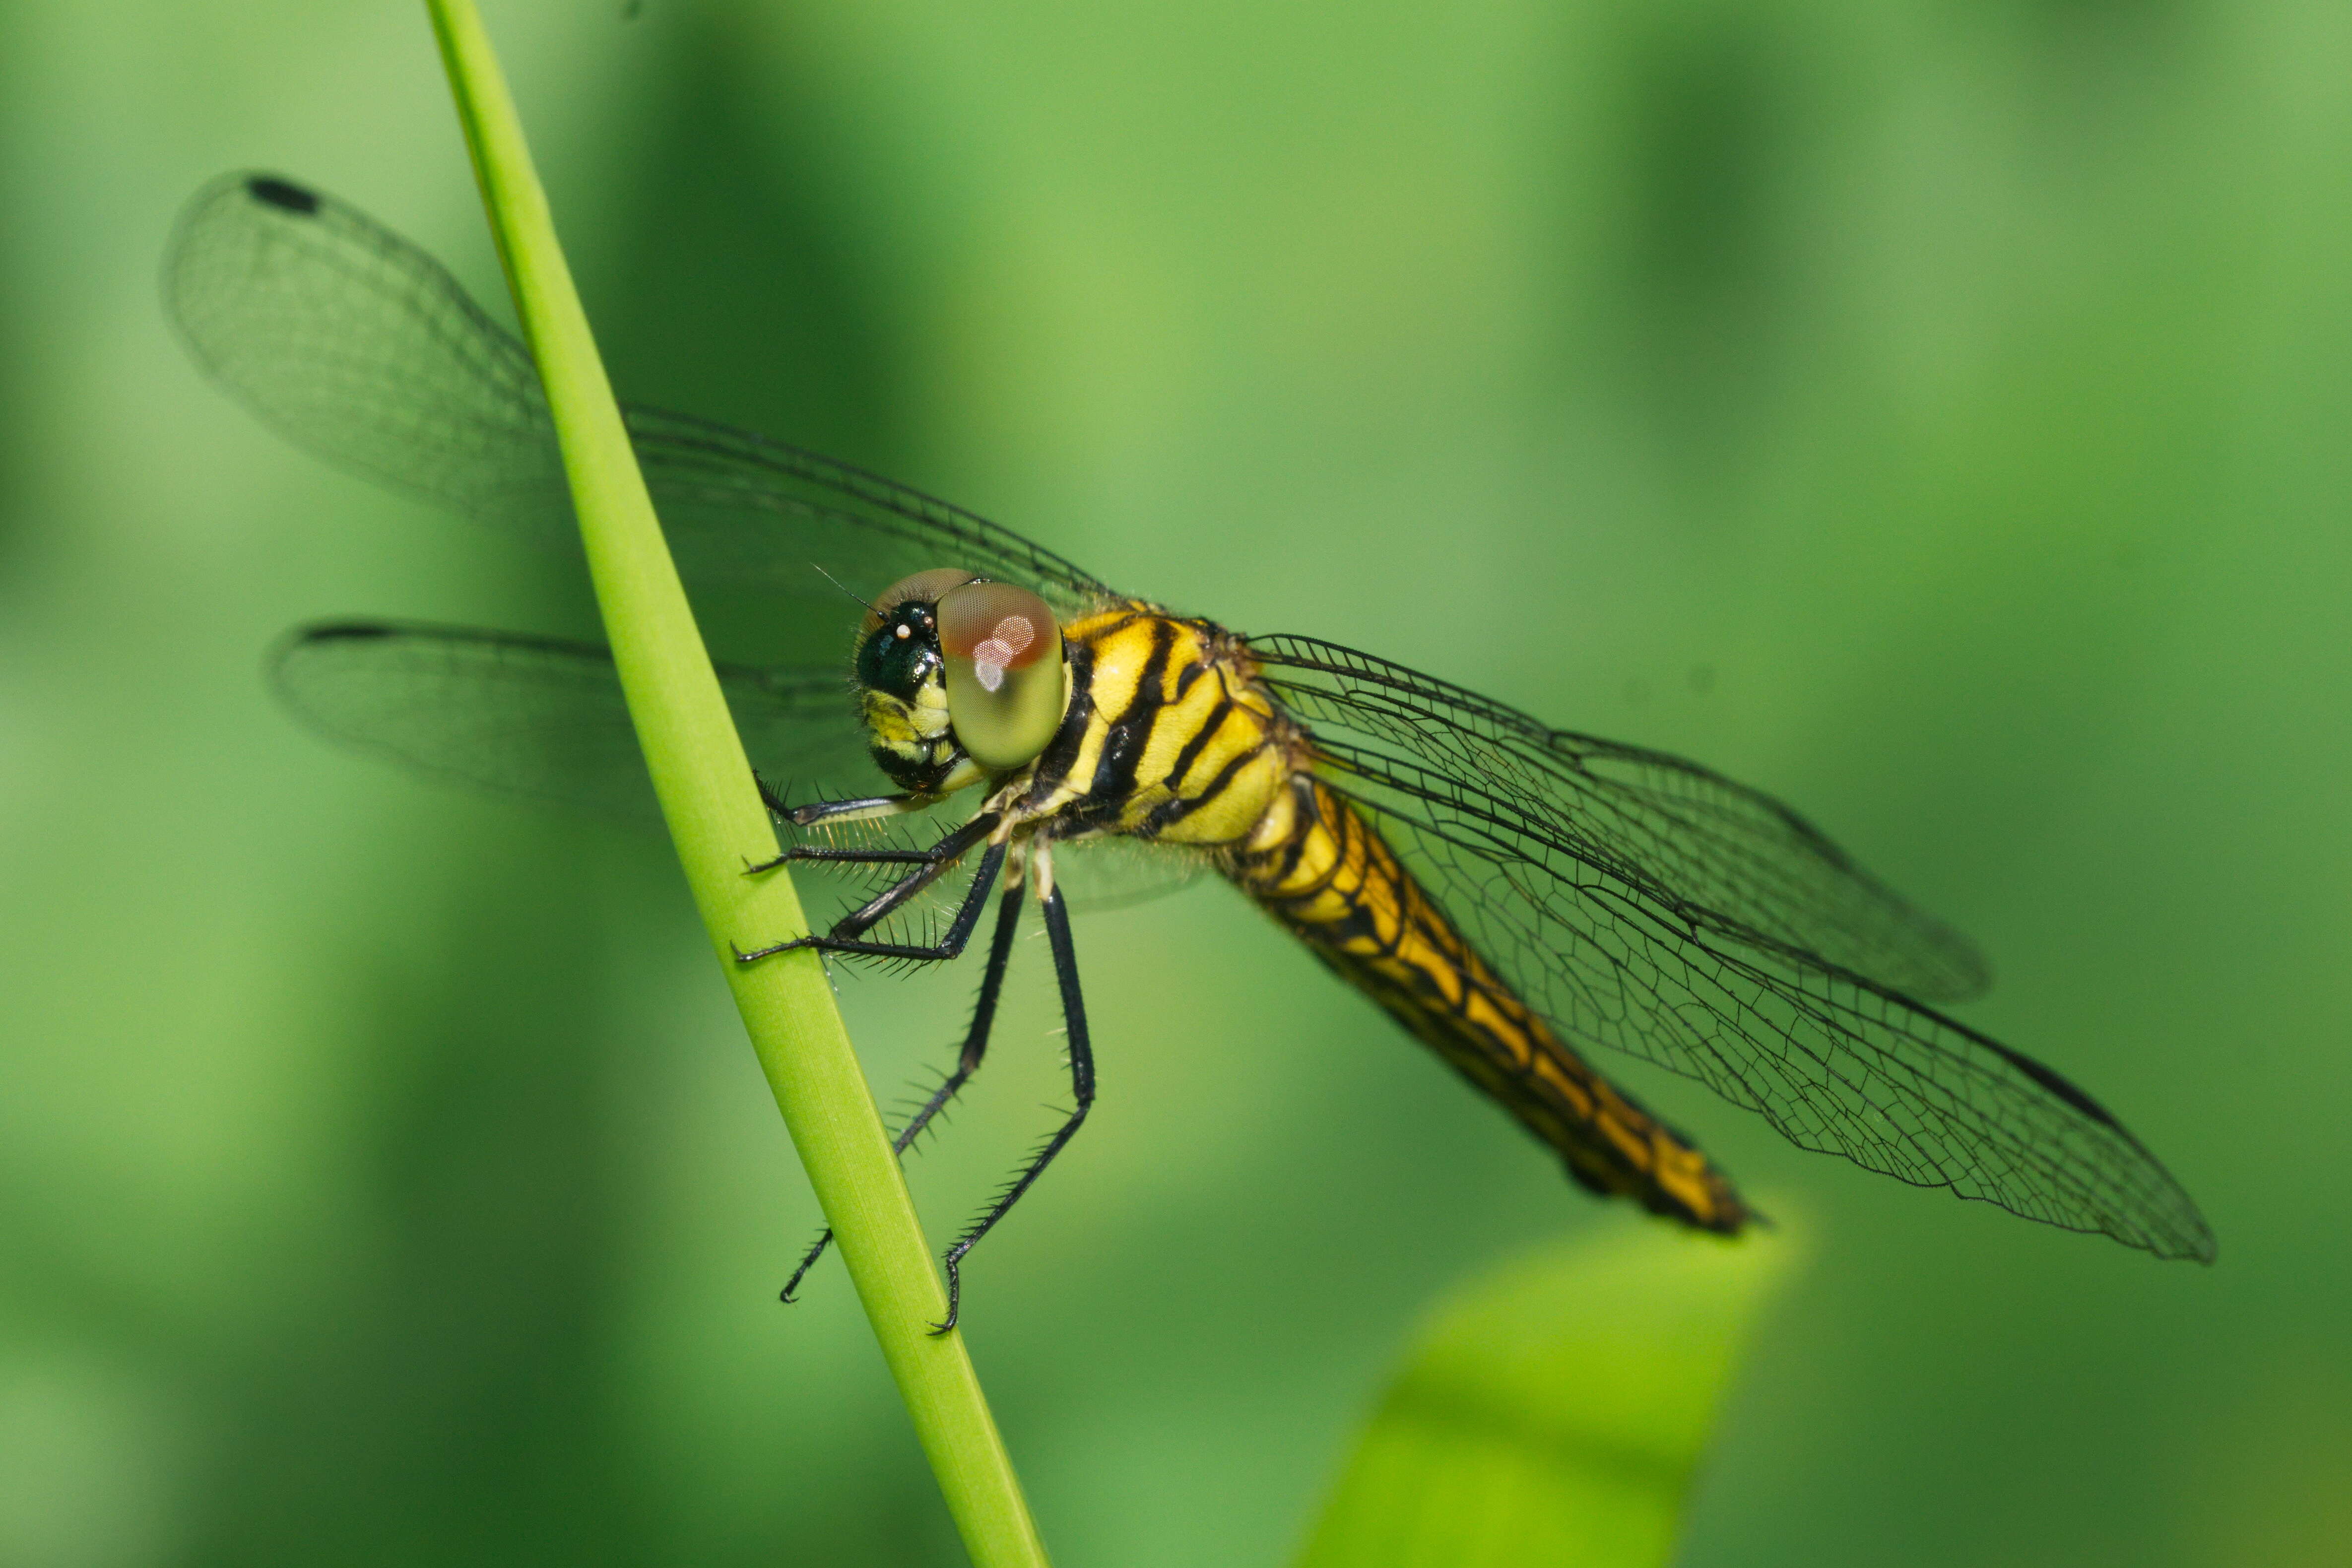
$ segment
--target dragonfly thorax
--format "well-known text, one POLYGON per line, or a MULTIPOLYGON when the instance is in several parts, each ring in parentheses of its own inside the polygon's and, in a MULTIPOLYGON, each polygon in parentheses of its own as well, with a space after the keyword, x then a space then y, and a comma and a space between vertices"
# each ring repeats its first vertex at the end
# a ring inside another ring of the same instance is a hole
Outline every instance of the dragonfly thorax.
POLYGON ((876 599, 864 624, 855 669, 872 752, 880 768, 902 786, 919 794, 945 793, 985 775, 1002 775, 1025 767, 1042 752, 1060 726, 1068 702, 1069 682, 1060 628, 1050 608, 1033 591, 954 569, 934 569, 905 578, 876 599))

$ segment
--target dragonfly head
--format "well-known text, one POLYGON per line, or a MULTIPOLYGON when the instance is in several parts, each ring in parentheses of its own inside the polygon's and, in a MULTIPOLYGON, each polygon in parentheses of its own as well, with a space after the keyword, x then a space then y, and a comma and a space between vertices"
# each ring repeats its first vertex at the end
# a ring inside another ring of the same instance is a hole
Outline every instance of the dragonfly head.
POLYGON ((1024 587, 985 580, 956 568, 916 573, 877 597, 862 626, 855 669, 875 761, 896 783, 918 794, 942 793, 1024 767, 1042 752, 1060 725, 1068 700, 1068 681, 1058 623, 1042 598, 1024 587))

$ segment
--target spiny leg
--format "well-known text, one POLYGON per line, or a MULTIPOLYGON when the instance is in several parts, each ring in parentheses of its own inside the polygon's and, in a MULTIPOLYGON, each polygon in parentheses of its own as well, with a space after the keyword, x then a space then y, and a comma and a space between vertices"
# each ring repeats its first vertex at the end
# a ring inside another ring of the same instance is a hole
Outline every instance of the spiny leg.
MULTIPOLYGON (((940 1084, 922 1107, 893 1140, 894 1151, 901 1155, 978 1070, 986 1050, 1026 890, 1016 885, 1007 889, 1001 898, 999 914, 968 1035, 962 1045, 956 1068, 940 1084)), ((827 1227, 801 1260, 779 1298, 790 1305, 803 1278, 823 1255, 834 1236, 827 1227)))
POLYGON ((1057 887, 1044 900, 1044 914, 1064 1012, 1075 1108, 1066 1120, 943 1258, 949 1294, 947 1318, 932 1329, 934 1334, 945 1334, 956 1325, 960 1310, 960 1266, 963 1258, 1023 1195, 1076 1133, 1087 1116, 1095 1097, 1095 1069, 1066 907, 1057 887))
POLYGON ((771 815, 802 827, 821 822, 867 820, 920 811, 937 803, 945 796, 907 793, 809 803, 799 806, 791 805, 768 781, 754 772, 755 787, 771 815))
MULTIPOLYGON (((754 775, 761 801, 772 817, 803 828, 820 824, 867 821, 906 815, 935 805, 940 797, 904 795, 862 797, 814 803, 797 807, 788 806, 769 784, 754 775)), ((746 874, 757 874, 799 860, 838 860, 860 862, 921 862, 939 858, 958 836, 951 832, 929 848, 920 850, 850 849, 794 846, 764 861, 745 863, 746 874)))
MULTIPOLYGON (((807 937, 750 952, 738 952, 738 961, 748 963, 781 952, 804 947, 823 952, 904 959, 920 962, 951 961, 961 955, 976 923, 985 899, 1006 858, 1007 846, 993 843, 986 850, 972 882, 945 935, 938 942, 927 944, 865 941, 831 935, 807 937)), ((925 872, 897 885, 874 903, 903 901, 908 883, 928 879, 937 872, 925 872)), ((836 931, 859 918, 855 914, 835 927, 836 931)))
POLYGON ((897 1138, 897 1148, 902 1152, 955 1096, 979 1068, 989 1041, 1003 981, 1013 952, 1025 889, 1018 885, 1006 889, 1000 900, 998 920, 968 1034, 961 1050, 957 1068, 936 1089, 897 1138))
MULTIPOLYGON (((856 941, 858 933, 869 930, 946 873, 973 845, 989 837, 1000 819, 995 813, 982 813, 926 851, 918 868, 835 924, 827 934, 807 936, 750 951, 735 950, 738 962, 747 963, 803 947, 832 952, 924 960, 952 959, 960 954, 977 920, 980 907, 1006 855, 1004 843, 990 844, 978 874, 945 939, 930 945, 856 941)), ((835 860, 894 859, 900 851, 829 851, 816 853, 835 860)))

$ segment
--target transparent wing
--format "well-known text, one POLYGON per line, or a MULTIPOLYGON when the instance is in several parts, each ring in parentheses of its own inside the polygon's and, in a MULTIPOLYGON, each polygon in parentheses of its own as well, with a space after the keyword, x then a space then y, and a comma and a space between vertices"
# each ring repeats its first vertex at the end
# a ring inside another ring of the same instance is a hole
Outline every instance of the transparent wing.
MULTIPOLYGON (((165 303, 202 368, 268 422, 315 453, 473 519, 566 551, 577 551, 576 532, 541 390, 526 347, 468 298, 446 269, 419 248, 335 199, 270 175, 239 174, 209 184, 184 213, 164 268, 165 303)), ((912 571, 954 565, 1032 586, 1064 614, 1076 614, 1113 596, 1106 586, 1065 560, 980 517, 891 481, 748 432, 647 407, 624 409, 680 571, 691 580, 740 593, 803 595, 835 634, 860 613, 811 567, 868 596, 912 571)))
MULTIPOLYGON (((302 627, 272 654, 270 677, 281 699, 302 721, 331 739, 447 781, 583 808, 605 816, 657 825, 660 817, 608 651, 600 646, 470 629, 384 621, 345 621, 302 627)), ((837 795, 879 793, 888 786, 867 757, 845 679, 840 672, 719 667, 721 684, 755 768, 773 782, 823 784, 837 795)))
MULTIPOLYGON (((345 621, 304 627, 282 642, 271 658, 271 682, 296 717, 327 737, 446 782, 569 806, 635 826, 658 828, 661 819, 609 653, 603 646, 465 628, 385 621, 345 621)), ((720 682, 755 770, 779 791, 803 800, 886 793, 892 787, 867 757, 845 678, 840 672, 721 666, 720 682)), ((905 866, 807 863, 796 874, 813 919, 821 925, 865 901, 905 873, 905 866)), ((923 848, 943 830, 932 813, 780 834, 780 841, 903 849, 923 848)), ((937 941, 971 875, 969 865, 951 873, 874 930, 878 941, 937 941)))
POLYGON ((1872 878, 1801 816, 1767 795, 1670 755, 1549 728, 1528 715, 1458 687, 1346 648, 1304 637, 1279 636, 1251 639, 1269 680, 1294 710, 1339 747, 1354 733, 1444 775, 1476 781, 1514 820, 1559 841, 1579 859, 1697 921, 1818 958, 1923 1000, 1962 1000, 1982 993, 1989 982, 1985 963, 1972 944, 1872 878))
POLYGON ((1559 731, 1456 687, 1347 649, 1297 637, 1252 638, 1269 684, 1314 732, 1319 763, 1332 783, 1370 811, 1466 935, 1568 1041, 1610 1045, 1700 1081, 1765 1119, 1791 1142, 1921 1185, 1943 1186, 2060 1227, 2105 1233, 2162 1256, 2211 1259, 2214 1240, 2191 1201, 2165 1170, 2103 1107, 2052 1070, 1908 998, 1904 990, 1964 994, 1982 985, 1982 967, 1966 943, 1869 878, 1803 820, 1765 796, 1675 759, 1559 731))
POLYGON ((1074 912, 1086 913, 1129 908, 1193 886, 1214 870, 1207 855, 1173 845, 1146 844, 1121 836, 1057 842, 1053 851, 1056 885, 1062 889, 1074 912))
MULTIPOLYGON (((270 659, 271 684, 295 716, 323 736, 446 782, 579 808, 604 817, 656 828, 661 820, 608 650, 600 645, 419 623, 350 619, 303 627, 281 642, 270 659)), ((792 803, 889 793, 896 789, 870 761, 846 677, 840 671, 719 666, 721 684, 755 771, 792 803)), ((1122 908, 1189 885, 1208 868, 1197 855, 1105 840, 1057 846, 1055 866, 1075 910, 1122 908)), ((933 811, 885 819, 780 829, 780 843, 909 850, 928 847, 946 827, 933 811)), ((882 941, 930 941, 969 880, 961 872, 945 879, 880 929, 882 941)), ((810 863, 801 872, 832 884, 836 906, 853 907, 904 874, 905 867, 810 863)))

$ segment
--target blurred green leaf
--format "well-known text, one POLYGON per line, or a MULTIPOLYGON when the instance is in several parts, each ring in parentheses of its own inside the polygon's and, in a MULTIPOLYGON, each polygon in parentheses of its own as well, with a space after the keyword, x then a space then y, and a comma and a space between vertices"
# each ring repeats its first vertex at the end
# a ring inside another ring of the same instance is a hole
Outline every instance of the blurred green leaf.
POLYGON ((1478 1280, 1439 1310, 1368 1427, 1305 1553, 1300 1568, 1469 1568, 1536 1563, 1626 1568, 1668 1561, 1688 1489, 1723 1390, 1748 1327, 1799 1252, 1785 1233, 1730 1242, 1647 1226, 1536 1250, 1478 1280))

